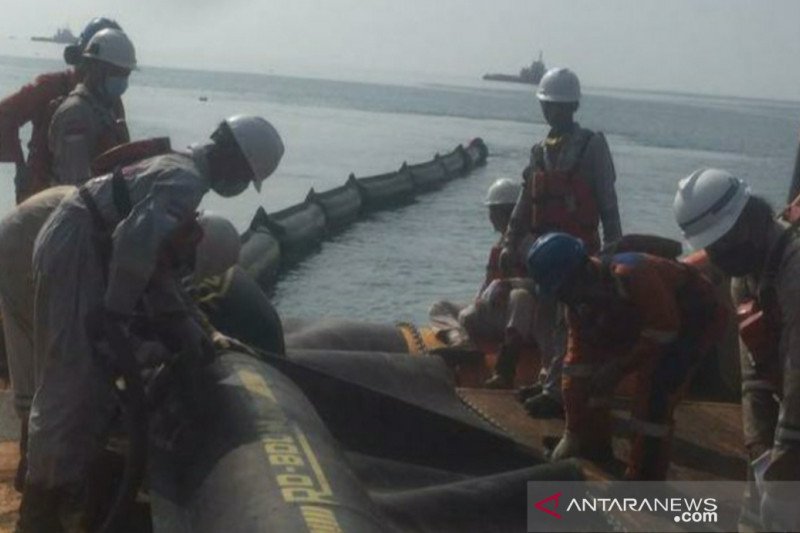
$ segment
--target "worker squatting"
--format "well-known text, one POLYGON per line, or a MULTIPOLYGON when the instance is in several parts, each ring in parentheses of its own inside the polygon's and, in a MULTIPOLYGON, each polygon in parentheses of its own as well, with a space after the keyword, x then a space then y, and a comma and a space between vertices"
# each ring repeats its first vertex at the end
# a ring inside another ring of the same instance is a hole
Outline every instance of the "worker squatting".
MULTIPOLYGON (((579 78, 567 68, 553 68, 544 75, 536 94, 551 131, 534 145, 520 181, 497 180, 487 197, 490 220, 500 237, 490 253, 485 280, 471 305, 453 310, 472 340, 499 345, 499 358, 486 387, 512 388, 518 361, 534 343, 543 362, 540 378, 519 393, 533 417, 566 417, 565 431, 550 458, 584 457, 601 463, 612 458, 609 402, 624 376, 635 375, 637 383, 630 415, 632 446, 625 477, 634 480, 664 480, 669 469, 674 411, 704 356, 719 338, 728 316, 709 276, 734 276, 734 298, 742 307, 744 433, 755 481, 744 500, 742 519, 761 528, 787 529, 800 527, 800 509, 766 482, 800 478, 800 265, 794 208, 779 216, 741 180, 721 169, 700 169, 679 182, 673 209, 685 239, 699 253, 683 261, 654 247, 634 243, 623 235, 616 192, 614 163, 604 134, 581 127, 575 120, 581 97, 579 78)), ((129 353, 153 341, 165 354, 189 354, 190 366, 201 367, 215 358, 215 342, 234 342, 215 331, 186 292, 182 279, 194 283, 227 270, 238 258, 238 237, 228 221, 195 211, 209 189, 226 198, 241 194, 251 182, 258 191, 280 162, 285 147, 276 129, 262 117, 235 115, 221 122, 209 139, 179 153, 165 140, 130 142, 122 99, 137 63, 133 43, 114 20, 93 19, 65 54, 68 71, 46 74, 0 102, 0 161, 16 164, 17 209, 0 222, 0 252, 16 264, 0 272, 0 294, 14 398, 23 433, 17 485, 23 493, 18 532, 79 531, 97 527, 88 473, 107 438, 115 383, 137 384, 129 353), (33 125, 26 159, 18 133, 27 122, 33 125), (96 361, 117 362, 110 369, 96 361)))

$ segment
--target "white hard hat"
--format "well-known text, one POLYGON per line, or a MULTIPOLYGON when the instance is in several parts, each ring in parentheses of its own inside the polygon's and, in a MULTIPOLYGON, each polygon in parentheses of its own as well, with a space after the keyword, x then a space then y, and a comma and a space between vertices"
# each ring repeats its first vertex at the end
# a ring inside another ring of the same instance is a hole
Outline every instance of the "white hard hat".
POLYGON ((203 231, 203 236, 196 248, 194 279, 199 281, 208 277, 219 275, 238 263, 241 245, 240 236, 232 223, 225 218, 209 212, 202 212, 198 218, 198 222, 203 231))
POLYGON ((237 115, 225 120, 231 131, 239 147, 246 159, 253 173, 253 183, 256 190, 260 192, 262 181, 272 174, 277 167, 284 153, 284 145, 280 136, 275 128, 266 120, 260 116, 237 115))
POLYGON ((134 46, 125 33, 120 30, 111 28, 107 28, 99 31, 91 38, 84 51, 83 56, 110 64, 119 67, 131 70, 136 69, 137 65, 134 46))
POLYGON ((495 181, 488 190, 486 199, 484 203, 486 206, 508 204, 515 205, 521 189, 521 185, 506 178, 502 178, 495 181))
POLYGON ((723 170, 710 168, 697 170, 679 182, 678 190, 674 200, 673 209, 676 221, 688 243, 697 250, 707 247, 725 235, 734 225, 750 197, 750 189, 744 181, 723 170))
POLYGON ((581 95, 580 83, 576 74, 567 68, 556 67, 548 70, 542 78, 539 84, 536 96, 540 101, 557 102, 579 102, 581 95))

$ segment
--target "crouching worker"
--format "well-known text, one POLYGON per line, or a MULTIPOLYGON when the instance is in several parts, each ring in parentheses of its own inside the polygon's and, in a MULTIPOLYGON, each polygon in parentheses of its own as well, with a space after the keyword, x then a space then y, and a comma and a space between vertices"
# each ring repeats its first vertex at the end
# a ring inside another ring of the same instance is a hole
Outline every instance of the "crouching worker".
POLYGON ((634 374, 636 379, 630 422, 633 441, 625 478, 636 480, 662 480, 667 474, 673 430, 673 413, 702 358, 721 334, 725 323, 724 309, 718 302, 713 286, 694 268, 678 262, 638 253, 617 254, 602 260, 588 256, 582 241, 566 234, 552 233, 537 239, 528 255, 527 266, 539 292, 553 295, 567 306, 568 326, 568 346, 562 383, 566 417, 565 433, 553 452, 553 461, 580 455, 591 460, 602 461, 612 458, 611 439, 610 400, 618 383, 628 374, 634 374))
POLYGON ((110 406, 114 405, 113 391, 102 368, 92 358, 94 345, 88 331, 87 317, 93 317, 92 323, 118 338, 128 333, 134 311, 142 309, 180 344, 179 353, 194 355, 199 366, 207 362, 213 354, 209 337, 189 308, 176 275, 159 267, 183 230, 193 221, 198 204, 210 189, 227 198, 241 194, 252 181, 258 191, 262 182, 276 169, 284 150, 280 136, 270 123, 260 117, 236 116, 223 121, 206 144, 192 146, 189 153, 172 153, 146 159, 121 168, 119 172, 90 180, 58 205, 37 236, 33 254, 34 284, 34 365, 38 378, 29 421, 28 466, 18 528, 22 531, 79 530, 84 520, 89 466, 104 442, 110 406))
POLYGON ((484 280, 473 303, 461 311, 458 316, 459 322, 471 340, 481 347, 499 353, 493 374, 484 384, 491 388, 512 388, 517 360, 522 347, 534 343, 532 328, 534 313, 533 287, 531 282, 523 277, 524 273, 513 268, 507 271, 500 267, 500 254, 503 248, 503 235, 507 227, 522 187, 508 179, 498 179, 489 189, 485 203, 489 211, 489 219, 494 230, 502 236, 490 251, 484 280))

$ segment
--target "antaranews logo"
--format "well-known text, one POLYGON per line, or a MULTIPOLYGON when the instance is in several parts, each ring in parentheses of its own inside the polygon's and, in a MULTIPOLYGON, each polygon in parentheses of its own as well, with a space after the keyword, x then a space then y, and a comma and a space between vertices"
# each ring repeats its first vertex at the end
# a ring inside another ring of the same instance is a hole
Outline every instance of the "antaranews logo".
POLYGON ((534 507, 540 511, 549 515, 557 519, 562 519, 563 517, 555 511, 557 510, 559 504, 559 500, 562 495, 562 492, 558 492, 546 498, 534 503, 534 507), (545 506, 548 502, 553 502, 552 509, 545 506))
POLYGON ((565 482, 540 481, 528 483, 527 516, 527 532, 583 531, 596 533, 623 529, 630 532, 644 532, 670 530, 683 531, 693 531, 699 525, 710 525, 724 531, 736 529, 743 484, 739 482, 730 483, 718 482, 640 482, 618 481, 594 482, 565 482))

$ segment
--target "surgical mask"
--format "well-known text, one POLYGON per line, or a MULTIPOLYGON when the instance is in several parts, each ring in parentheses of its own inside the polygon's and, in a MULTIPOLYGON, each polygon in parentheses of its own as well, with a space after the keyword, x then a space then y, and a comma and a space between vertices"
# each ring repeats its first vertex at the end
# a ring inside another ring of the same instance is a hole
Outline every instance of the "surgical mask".
POLYGON ((119 98, 125 93, 128 87, 128 76, 107 76, 104 83, 104 87, 106 95, 111 98, 119 98))

